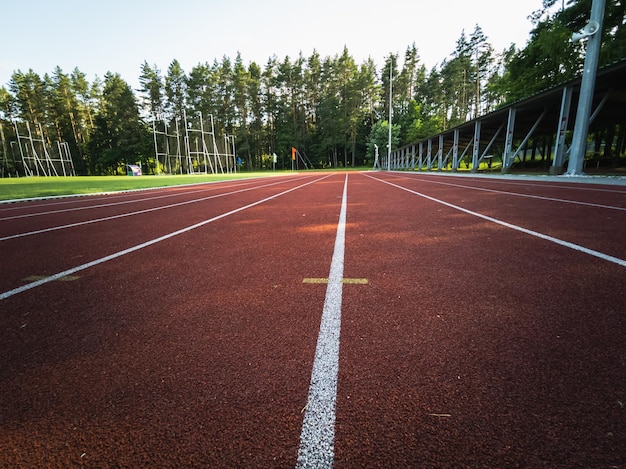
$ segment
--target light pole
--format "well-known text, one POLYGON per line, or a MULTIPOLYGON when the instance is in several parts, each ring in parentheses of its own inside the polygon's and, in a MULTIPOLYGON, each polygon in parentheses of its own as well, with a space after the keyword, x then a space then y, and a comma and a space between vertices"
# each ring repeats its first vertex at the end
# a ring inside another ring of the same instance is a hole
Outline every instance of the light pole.
POLYGON ((391 155, 392 133, 392 88, 393 90, 392 83, 393 54, 390 55, 389 74, 389 119, 388 142, 388 149, 387 168, 389 172, 391 168, 391 155))
POLYGON ((590 116, 593 99, 596 75, 601 44, 602 27, 605 5, 605 0, 593 0, 591 11, 590 21, 581 33, 576 33, 572 36, 572 40, 578 40, 588 37, 577 112, 568 165, 567 174, 571 176, 583 174, 583 165, 586 153, 590 116))

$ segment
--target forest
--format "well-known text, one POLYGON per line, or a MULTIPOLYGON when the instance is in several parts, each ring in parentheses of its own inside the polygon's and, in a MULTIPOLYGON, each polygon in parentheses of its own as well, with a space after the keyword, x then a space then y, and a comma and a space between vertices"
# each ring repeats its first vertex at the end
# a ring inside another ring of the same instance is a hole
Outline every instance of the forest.
MULTIPOLYGON (((15 153, 16 129, 25 129, 51 145, 60 141, 68 148, 77 175, 125 175, 126 165, 140 163, 147 174, 165 170, 156 162, 153 120, 176 121, 186 116, 213 116, 216 135, 234 136, 234 145, 243 170, 266 169, 274 153, 278 155, 277 169, 289 167, 292 147, 298 148, 316 168, 372 165, 374 143, 383 148, 387 143, 390 102, 392 107, 392 147, 398 147, 455 126, 494 109, 570 80, 582 72, 585 42, 570 42, 572 32, 581 30, 588 21, 592 0, 544 0, 544 7, 531 15, 532 26, 527 43, 496 52, 478 23, 471 32, 462 31, 451 54, 434 67, 426 70, 415 44, 407 46, 403 56, 390 53, 383 64, 375 64, 371 59, 357 64, 347 48, 332 57, 322 57, 314 51, 310 57, 269 57, 266 63, 245 62, 242 54, 200 63, 186 72, 175 59, 163 71, 155 64, 138 64, 140 89, 132 89, 120 74, 111 71, 89 83, 78 67, 68 73, 58 67, 42 76, 32 70, 14 71, 8 84, 0 88, 0 127, 2 139, 2 176, 24 176, 15 153), (390 70, 392 78, 390 99, 390 70)), ((606 0, 600 67, 626 59, 626 3, 621 0, 606 0)), ((624 132, 624 123, 617 123, 620 132, 624 132)))

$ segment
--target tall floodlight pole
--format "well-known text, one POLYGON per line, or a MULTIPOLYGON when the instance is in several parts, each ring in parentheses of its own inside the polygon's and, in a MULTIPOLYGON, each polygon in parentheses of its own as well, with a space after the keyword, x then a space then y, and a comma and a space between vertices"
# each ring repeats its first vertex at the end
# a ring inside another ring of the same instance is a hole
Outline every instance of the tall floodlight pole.
POLYGON ((388 143, 388 151, 387 166, 388 172, 391 168, 391 156, 392 134, 392 77, 393 59, 393 55, 390 55, 389 84, 389 120, 388 143))
POLYGON ((605 7, 605 0, 593 0, 590 19, 582 34, 574 34, 571 40, 579 40, 588 37, 577 112, 567 172, 570 176, 583 174, 583 167, 586 151, 591 109, 593 101, 595 82, 601 44, 602 26, 605 7))

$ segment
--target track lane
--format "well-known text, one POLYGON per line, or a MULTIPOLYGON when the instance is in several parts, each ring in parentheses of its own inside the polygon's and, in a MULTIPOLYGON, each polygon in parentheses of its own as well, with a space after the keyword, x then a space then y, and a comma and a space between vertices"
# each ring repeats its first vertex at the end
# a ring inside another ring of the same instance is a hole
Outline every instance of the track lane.
POLYGON ((61 229, 84 223, 90 223, 107 220, 112 218, 137 215, 148 212, 180 207, 184 205, 211 199, 253 190, 264 187, 269 187, 293 180, 293 178, 270 178, 269 180, 226 183, 218 184, 208 184, 204 187, 191 190, 183 191, 178 188, 165 188, 158 191, 145 191, 132 193, 132 197, 127 197, 122 201, 103 201, 101 197, 91 200, 87 196, 78 200, 70 207, 50 210, 35 204, 23 206, 21 213, 13 213, 0 219, 4 223, 0 224, 0 240, 10 237, 19 237, 40 231, 61 229))
POLYGON ((623 410, 626 342, 623 336, 625 304, 622 282, 624 268, 472 217, 387 185, 352 179, 348 220, 356 226, 347 232, 346 276, 369 277, 369 285, 345 287, 337 419, 335 467, 609 467, 620 464, 625 456, 626 428, 623 410))
MULTIPOLYGON (((549 236, 615 257, 622 260, 626 260, 626 247, 617 234, 622 233, 626 224, 626 211, 620 209, 626 199, 626 193, 619 191, 604 195, 604 201, 608 208, 602 208, 597 206, 572 204, 568 201, 561 202, 556 198, 549 200, 537 200, 533 198, 522 198, 507 192, 484 192, 460 187, 455 191, 451 191, 448 185, 423 184, 420 179, 390 177, 382 176, 387 181, 431 197, 467 210, 549 236)), ((559 198, 575 199, 571 190, 562 188, 559 198)))
POLYGON ((8 464, 25 466, 86 464, 100 467, 114 462, 123 467, 234 467, 294 467, 325 289, 301 283, 303 278, 328 275, 344 178, 333 176, 182 235, 178 241, 169 240, 95 267, 77 281, 49 284, 2 301, 0 356, 5 360, 0 381, 0 455, 8 464))
MULTIPOLYGON (((302 284, 302 277, 327 278, 344 176, 335 176, 267 202, 170 240, 98 266, 74 282, 48 284, 0 302, 0 357, 0 456, 14 465, 85 465, 221 467, 294 467, 326 284, 302 284)), ((558 467, 619 465, 626 443, 623 414, 624 338, 623 268, 465 214, 355 173, 349 180, 344 278, 368 279, 368 284, 344 284, 335 452, 335 467, 458 467, 499 466, 558 467)), ((546 219, 568 215, 561 208, 546 219)), ((566 217, 573 229, 581 220, 566 217)))
POLYGON ((562 177, 557 180, 543 180, 539 178, 512 178, 493 176, 478 177, 465 174, 438 174, 434 172, 425 174, 417 172, 391 172, 390 174, 400 175, 413 178, 422 182, 445 183, 449 185, 468 185, 496 190, 500 189, 513 191, 518 190, 525 193, 556 194, 565 190, 595 199, 606 194, 626 194, 626 188, 623 180, 604 180, 596 178, 587 182, 580 180, 576 182, 569 181, 567 177, 562 177))
MULTIPOLYGON (((102 223, 88 224, 26 237, 11 239, 0 242, 0 248, 7 267, 0 281, 0 290, 4 291, 21 286, 27 278, 52 275, 132 247, 175 231, 220 215, 272 195, 315 179, 307 176, 259 187, 245 189, 241 192, 226 190, 226 196, 213 198, 169 208, 163 211, 138 213, 130 217, 107 219, 102 223)), ((67 214, 61 214, 56 225, 63 225, 67 220, 67 214)))

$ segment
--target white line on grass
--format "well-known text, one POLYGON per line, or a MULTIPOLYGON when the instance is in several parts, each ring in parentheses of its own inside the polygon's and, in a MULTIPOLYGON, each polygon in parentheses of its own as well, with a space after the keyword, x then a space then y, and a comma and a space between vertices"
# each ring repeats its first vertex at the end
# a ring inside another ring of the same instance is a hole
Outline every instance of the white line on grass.
POLYGON ((307 404, 302 427, 296 468, 332 468, 334 457, 335 416, 339 358, 339 346, 342 299, 342 285, 344 261, 348 174, 346 175, 343 192, 342 203, 323 310, 313 366, 307 404))
POLYGON ((464 208, 429 196, 424 194, 393 183, 388 181, 365 174, 365 176, 427 199, 473 216, 489 221, 514 230, 537 237, 574 250, 585 253, 621 266, 626 267, 626 260, 612 256, 572 243, 538 232, 505 222, 501 220, 469 210, 464 208))
POLYGON ((178 235, 183 234, 218 220, 271 200, 301 188, 330 177, 329 175, 323 177, 292 188, 230 211, 214 217, 167 234, 98 259, 66 270, 0 294, 0 301, 17 294, 21 293, 50 282, 100 264, 120 257, 174 237, 178 235))

